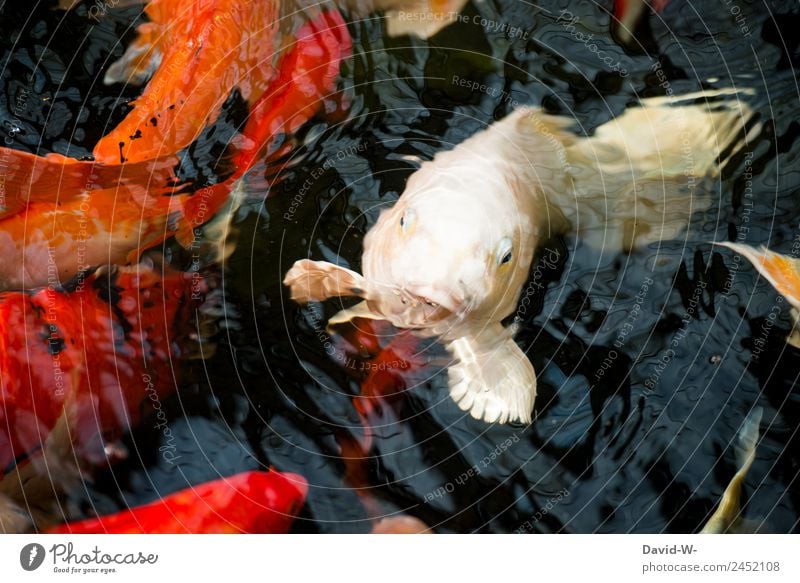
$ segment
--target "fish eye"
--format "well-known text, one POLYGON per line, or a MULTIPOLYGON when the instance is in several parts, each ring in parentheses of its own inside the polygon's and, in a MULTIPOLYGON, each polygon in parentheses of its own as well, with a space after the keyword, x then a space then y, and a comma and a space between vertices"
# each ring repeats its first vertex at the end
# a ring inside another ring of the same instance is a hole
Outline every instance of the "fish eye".
POLYGON ((505 265, 511 262, 513 258, 513 241, 507 237, 502 239, 498 247, 496 258, 498 265, 505 265))
POLYGON ((405 210, 400 219, 399 223, 401 228, 404 232, 408 232, 408 230, 413 224, 416 217, 416 214, 414 210, 409 208, 405 210))

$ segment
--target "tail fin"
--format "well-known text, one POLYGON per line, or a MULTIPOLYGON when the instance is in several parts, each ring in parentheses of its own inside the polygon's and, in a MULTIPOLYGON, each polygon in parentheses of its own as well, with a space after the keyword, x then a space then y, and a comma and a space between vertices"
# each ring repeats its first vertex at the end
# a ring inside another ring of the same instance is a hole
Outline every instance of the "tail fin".
POLYGON ((525 117, 528 135, 523 150, 532 144, 541 147, 528 157, 530 183, 539 185, 547 202, 560 210, 583 238, 594 247, 631 250, 634 246, 674 237, 687 226, 692 213, 708 205, 707 189, 699 188, 701 182, 717 175, 724 162, 742 147, 758 128, 746 131, 752 119, 751 109, 741 101, 727 98, 732 92, 710 91, 685 96, 679 99, 658 98, 648 99, 600 127, 592 137, 579 137, 565 130, 569 121, 533 110, 525 117), (549 149, 550 156, 542 161, 541 148, 549 149))

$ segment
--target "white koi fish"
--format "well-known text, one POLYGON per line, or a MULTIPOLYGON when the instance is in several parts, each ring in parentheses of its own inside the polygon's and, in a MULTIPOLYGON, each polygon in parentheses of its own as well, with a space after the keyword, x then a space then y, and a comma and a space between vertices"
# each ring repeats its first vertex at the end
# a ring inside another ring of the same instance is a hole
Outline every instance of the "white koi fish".
POLYGON ((357 317, 389 320, 396 327, 413 329, 423 336, 440 338, 454 359, 449 371, 450 394, 460 408, 487 422, 531 422, 537 382, 530 360, 513 340, 514 328, 501 324, 515 309, 538 243, 549 235, 575 230, 590 244, 608 249, 630 249, 636 244, 672 238, 686 227, 692 210, 697 210, 697 182, 717 174, 719 152, 734 150, 748 112, 742 104, 709 104, 710 94, 702 94, 703 102, 674 106, 665 98, 647 100, 599 128, 592 137, 581 137, 568 130, 573 120, 546 114, 535 108, 521 108, 449 151, 439 153, 410 177, 405 190, 395 205, 383 213, 364 239, 363 275, 328 262, 297 261, 283 280, 298 303, 320 301, 339 296, 357 296, 365 301, 333 317, 331 325, 357 317))

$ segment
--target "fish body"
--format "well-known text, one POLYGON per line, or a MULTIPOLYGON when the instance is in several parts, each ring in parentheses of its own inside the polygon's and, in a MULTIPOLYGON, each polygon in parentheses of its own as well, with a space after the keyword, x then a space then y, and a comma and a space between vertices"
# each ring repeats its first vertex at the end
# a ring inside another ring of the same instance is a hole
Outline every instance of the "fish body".
POLYGON ((539 240, 574 228, 586 243, 612 252, 671 237, 686 227, 697 194, 685 185, 688 177, 708 177, 718 170, 718 153, 729 147, 735 151, 743 123, 743 105, 726 109, 703 102, 674 106, 664 99, 647 100, 598 129, 592 137, 580 137, 569 130, 570 120, 523 107, 447 152, 440 153, 411 176, 403 193, 393 208, 383 211, 365 238, 361 274, 329 263, 301 260, 284 277, 293 299, 301 303, 339 296, 359 296, 364 302, 331 318, 332 325, 356 317, 384 319, 401 328, 409 328, 424 336, 438 336, 454 358, 449 373, 450 395, 462 409, 487 422, 530 422, 536 391, 536 377, 530 361, 513 339, 514 328, 501 324, 515 310, 539 240), (691 157, 691 169, 687 169, 685 140, 691 157))
POLYGON ((644 0, 614 0, 614 21, 612 24, 612 29, 623 44, 628 44, 632 42, 637 28, 642 20, 646 17, 650 10, 659 13, 664 10, 669 2, 669 0, 652 0, 648 2, 644 0))
POLYGON ((788 344, 800 349, 800 261, 792 257, 770 251, 764 247, 757 249, 746 245, 727 242, 715 243, 730 249, 742 255, 751 262, 762 276, 783 296, 788 300, 791 306, 794 323, 793 330, 786 339, 788 344))
POLYGON ((307 481, 300 475, 272 471, 266 472, 247 472, 193 486, 166 496, 156 501, 113 514, 57 526, 47 532, 55 534, 236 534, 243 533, 254 534, 287 533, 302 506, 308 491, 307 481))
POLYGON ((337 11, 325 11, 296 31, 295 43, 284 54, 271 86, 252 107, 248 120, 233 148, 232 163, 235 170, 224 182, 194 189, 179 183, 173 172, 178 161, 175 155, 119 165, 73 160, 57 155, 42 157, 0 148, 0 159, 15 171, 5 180, 5 209, 0 209, 0 253, 6 259, 0 266, 0 289, 29 289, 66 282, 80 271, 99 265, 131 263, 143 251, 174 235, 185 248, 192 248, 202 234, 201 227, 223 210, 244 186, 243 177, 258 164, 265 163, 286 152, 286 146, 272 146, 275 136, 290 135, 325 106, 338 78, 340 64, 351 53, 351 41, 343 20, 337 11))
MULTIPOLYGON (((105 83, 147 83, 141 95, 132 102, 133 110, 112 130, 100 140, 93 150, 95 160, 105 164, 134 163, 174 154, 194 141, 219 115, 223 104, 234 88, 238 89, 243 99, 252 106, 260 100, 277 78, 286 49, 283 38, 297 35, 291 28, 295 19, 281 16, 281 2, 277 0, 243 1, 239 0, 150 0, 143 11, 149 20, 137 28, 138 35, 120 60, 111 65, 105 76, 105 83)), ((386 10, 388 33, 392 36, 411 34, 426 38, 454 21, 468 0, 347 0, 346 4, 368 10, 386 10)), ((301 3, 300 8, 313 19, 318 18, 319 7, 313 3, 301 3)), ((346 26, 341 23, 340 37, 346 35, 346 26)))
POLYGON ((194 330, 193 314, 208 291, 208 283, 198 274, 179 273, 147 264, 132 267, 101 270, 78 281, 71 292, 46 287, 34 292, 0 292, 0 476, 16 461, 43 448, 51 431, 65 414, 69 421, 70 437, 76 452, 90 456, 102 456, 104 439, 112 439, 126 431, 175 387, 175 364, 186 352, 185 340, 194 330))
POLYGON ((122 58, 111 66, 105 76, 105 83, 139 83, 150 79, 141 94, 132 102, 133 110, 95 145, 93 152, 95 160, 104 164, 134 163, 176 153, 198 138, 201 132, 218 117, 223 104, 235 87, 247 103, 255 104, 263 95, 276 75, 282 40, 279 31, 279 0, 242 1, 238 0, 151 0, 143 10, 149 21, 137 27, 138 36, 127 49, 122 58))

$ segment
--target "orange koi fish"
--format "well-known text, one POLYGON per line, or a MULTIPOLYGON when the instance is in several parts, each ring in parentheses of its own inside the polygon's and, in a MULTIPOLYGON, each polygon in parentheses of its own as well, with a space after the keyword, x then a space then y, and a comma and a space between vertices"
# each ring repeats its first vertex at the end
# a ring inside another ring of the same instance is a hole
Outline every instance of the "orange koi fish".
POLYGON ((247 472, 186 488, 154 502, 109 515, 61 525, 47 531, 56 534, 225 534, 248 533, 252 534, 287 533, 302 506, 308 491, 307 482, 301 475, 273 471, 266 472, 247 472))
POLYGON ((794 320, 794 328, 786 340, 790 345, 800 348, 800 260, 770 251, 764 247, 757 249, 746 245, 727 242, 715 243, 730 249, 742 255, 751 262, 758 271, 780 294, 786 298, 791 306, 792 316, 794 320))
POLYGON ((187 249, 193 247, 202 233, 200 229, 226 206, 242 184, 241 178, 260 161, 286 152, 286 146, 265 150, 276 135, 293 133, 322 107, 326 97, 334 90, 340 64, 351 53, 351 41, 344 22, 337 11, 327 11, 297 30, 295 43, 284 55, 270 87, 253 106, 241 136, 232 144, 235 173, 223 182, 192 191, 185 185, 176 184, 173 167, 178 163, 175 156, 113 166, 100 163, 73 160, 57 155, 41 157, 0 148, 0 167, 17 168, 4 181, 0 205, 0 232, 0 289, 29 289, 66 281, 81 271, 97 265, 129 263, 136 259, 141 251, 159 244, 174 234, 187 249))
POLYGON ((117 127, 99 141, 93 152, 96 161, 106 164, 133 163, 173 154, 192 143, 207 126, 215 121, 232 90, 237 87, 245 100, 252 106, 263 96, 276 76, 282 40, 279 29, 279 0, 151 0, 143 11, 150 21, 139 26, 137 39, 128 47, 123 57, 108 70, 105 80, 107 84, 117 82, 137 84, 151 78, 142 93, 132 104, 134 108, 117 127))
MULTIPOLYGON (((219 115, 223 104, 233 89, 237 88, 247 103, 253 106, 268 92, 285 67, 281 61, 292 45, 281 46, 284 37, 302 36, 285 29, 293 25, 292 18, 281 18, 279 0, 151 0, 143 10, 149 21, 137 27, 138 35, 121 58, 110 67, 105 76, 105 83, 147 84, 139 97, 132 102, 133 110, 110 132, 97 143, 93 151, 94 160, 103 164, 135 163, 170 156, 190 145, 219 115)), ((385 10, 389 36, 411 34, 427 38, 455 20, 468 0, 339 0, 342 4, 360 14, 385 10)), ((347 34, 345 22, 337 22, 335 34, 343 41, 347 34)), ((313 15, 318 9, 314 2, 300 2, 304 11, 313 15)), ((77 0, 62 0, 59 5, 62 9, 72 9, 77 0)), ((134 4, 136 0, 128 0, 123 4, 134 4)))

